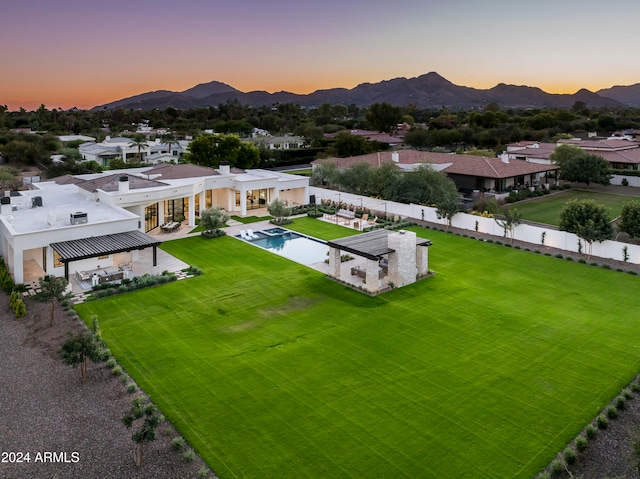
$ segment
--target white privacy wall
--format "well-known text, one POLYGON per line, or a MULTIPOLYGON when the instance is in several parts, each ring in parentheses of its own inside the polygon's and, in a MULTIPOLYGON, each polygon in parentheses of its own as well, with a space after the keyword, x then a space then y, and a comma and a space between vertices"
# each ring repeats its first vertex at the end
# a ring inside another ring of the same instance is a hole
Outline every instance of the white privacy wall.
MULTIPOLYGON (((404 204, 357 195, 314 187, 310 187, 310 194, 314 195, 318 204, 323 200, 338 201, 358 207, 362 206, 371 210, 411 219, 421 220, 440 224, 445 228, 447 223, 445 219, 438 219, 435 208, 412 204, 404 204)), ((547 227, 522 224, 514 229, 514 239, 524 241, 532 244, 534 249, 535 245, 542 246, 542 234, 545 233, 544 246, 562 249, 571 252, 578 253, 579 249, 578 237, 573 234, 547 227)), ((601 243, 593 243, 591 252, 592 256, 623 261, 624 257, 623 248, 627 247, 628 262, 640 265, 640 246, 608 240, 601 243)), ((497 236, 504 236, 504 229, 492 218, 485 218, 465 213, 457 213, 452 220, 451 226, 475 232, 477 223, 479 233, 485 233, 497 236)), ((582 241, 582 253, 587 253, 588 246, 582 241)))

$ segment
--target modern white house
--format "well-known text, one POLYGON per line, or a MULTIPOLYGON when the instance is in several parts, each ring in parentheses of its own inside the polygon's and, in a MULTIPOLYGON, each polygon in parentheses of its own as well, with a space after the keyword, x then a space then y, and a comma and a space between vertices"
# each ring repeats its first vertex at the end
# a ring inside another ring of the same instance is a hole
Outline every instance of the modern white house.
POLYGON ((76 271, 92 269, 98 265, 114 264, 113 255, 148 248, 155 248, 159 242, 152 237, 167 223, 195 226, 199 212, 214 205, 223 208, 232 215, 245 216, 253 214, 278 198, 292 205, 308 203, 309 178, 264 170, 238 170, 223 164, 218 170, 190 164, 173 164, 163 163, 153 166, 85 175, 60 177, 55 180, 31 184, 29 191, 5 192, 0 201, 0 252, 16 283, 23 283, 26 262, 41 269, 42 273, 68 277, 76 271))
POLYGON ((109 137, 100 143, 90 142, 85 143, 79 146, 79 151, 83 161, 94 161, 104 167, 108 167, 111 161, 117 159, 127 162, 138 160, 138 153, 140 153, 140 161, 143 163, 148 162, 150 155, 154 163, 160 162, 177 161, 187 149, 190 142, 185 140, 169 142, 164 142, 159 139, 152 141, 146 141, 146 146, 141 147, 139 152, 137 146, 132 143, 132 139, 127 137, 119 137, 111 138, 109 137))

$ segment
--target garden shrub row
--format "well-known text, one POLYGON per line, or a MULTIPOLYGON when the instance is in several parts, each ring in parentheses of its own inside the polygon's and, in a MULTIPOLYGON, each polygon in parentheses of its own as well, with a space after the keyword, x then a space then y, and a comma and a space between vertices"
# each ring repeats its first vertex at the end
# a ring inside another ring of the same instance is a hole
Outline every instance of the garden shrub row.
POLYGON ((593 420, 582 430, 571 443, 567 445, 549 465, 545 470, 538 474, 537 479, 548 478, 559 475, 566 470, 568 471, 568 467, 576 463, 580 457, 584 457, 582 454, 586 452, 588 448, 588 442, 596 438, 599 430, 605 430, 609 425, 609 421, 617 419, 623 411, 627 409, 627 401, 634 397, 633 392, 640 393, 640 378, 636 378, 628 388, 623 389, 617 397, 593 420))
POLYGON ((93 288, 92 293, 86 300, 103 298, 127 292, 175 281, 177 280, 177 276, 173 273, 165 271, 160 275, 152 275, 146 274, 141 276, 137 276, 132 279, 123 279, 120 285, 107 284, 107 283, 98 285, 93 288))

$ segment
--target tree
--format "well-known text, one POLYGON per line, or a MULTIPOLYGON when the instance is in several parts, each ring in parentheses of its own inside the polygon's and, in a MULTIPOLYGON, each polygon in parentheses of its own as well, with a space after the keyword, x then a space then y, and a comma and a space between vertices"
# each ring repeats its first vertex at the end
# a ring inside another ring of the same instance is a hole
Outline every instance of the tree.
POLYGON ((620 221, 618 228, 621 232, 625 232, 633 238, 640 237, 640 202, 636 200, 633 200, 623 206, 621 213, 620 221))
POLYGON ((357 156, 372 152, 373 150, 373 144, 363 137, 362 136, 354 135, 345 132, 337 135, 332 147, 332 152, 339 157, 346 157, 357 156))
POLYGON ((221 227, 223 227, 230 218, 229 214, 218 206, 214 206, 211 208, 203 210, 200 214, 200 226, 201 226, 210 233, 214 232, 218 233, 221 227))
POLYGON ((444 173, 437 171, 427 164, 423 164, 413 171, 408 172, 404 174, 399 192, 399 197, 394 200, 407 203, 428 204, 433 204, 444 203, 454 196, 458 199, 457 186, 444 173))
POLYGON ((128 145, 129 147, 133 147, 137 148, 138 152, 137 154, 138 162, 141 162, 142 160, 141 152, 142 148, 146 148, 149 146, 145 138, 141 135, 137 135, 131 139, 131 141, 128 145))
POLYGON ((221 161, 228 161, 231 167, 248 168, 254 167, 260 162, 260 153, 256 146, 249 143, 243 143, 237 136, 231 135, 204 135, 192 141, 189 146, 189 152, 185 155, 185 159, 189 162, 213 168, 218 168, 221 161))
POLYGON ((593 241, 601 242, 610 238, 613 233, 613 229, 605 207, 604 205, 598 204, 593 200, 579 200, 575 199, 567 202, 560 213, 559 229, 575 234, 587 243, 588 247, 587 255, 589 260, 591 255, 593 241))
POLYGON ((291 213, 291 208, 287 207, 284 201, 278 198, 277 198, 268 205, 267 208, 269 214, 275 218, 275 224, 283 224, 291 213))
POLYGON ((96 337, 92 334, 78 334, 68 338, 64 343, 59 353, 65 363, 74 367, 80 365, 82 381, 86 381, 87 377, 87 360, 89 359, 94 362, 100 361, 99 346, 96 337))
POLYGON ((396 129, 398 124, 402 119, 402 113, 399 107, 393 106, 386 102, 371 105, 366 115, 366 119, 367 123, 371 129, 382 132, 390 132, 396 129))
POLYGON ((54 324, 54 303, 62 299, 65 291, 68 285, 68 281, 63 278, 59 278, 52 275, 47 275, 39 279, 41 291, 39 297, 44 301, 48 301, 50 304, 50 323, 52 327, 54 324))
POLYGON ((583 150, 573 145, 559 145, 550 156, 551 161, 560 167, 560 174, 562 179, 572 182, 582 182, 588 185, 592 182, 604 185, 608 185, 611 177, 609 173, 609 163, 603 158, 599 156, 587 153, 583 150))
POLYGON ((142 395, 133 400, 131 411, 121 419, 123 423, 128 429, 132 427, 137 420, 143 419, 142 423, 132 436, 132 440, 136 443, 136 456, 135 460, 136 466, 140 467, 142 464, 144 444, 151 441, 155 440, 155 431, 164 419, 155 405, 148 402, 142 395))
POLYGON ((503 210, 504 219, 495 218, 496 223, 503 227, 505 233, 505 237, 509 235, 510 240, 511 244, 513 244, 515 228, 521 223, 521 213, 515 208, 509 208, 505 207, 503 210))
POLYGON ((459 210, 459 202, 457 190, 453 192, 449 191, 448 193, 444 192, 436 201, 436 214, 439 219, 446 219, 449 231, 451 228, 452 219, 459 210))

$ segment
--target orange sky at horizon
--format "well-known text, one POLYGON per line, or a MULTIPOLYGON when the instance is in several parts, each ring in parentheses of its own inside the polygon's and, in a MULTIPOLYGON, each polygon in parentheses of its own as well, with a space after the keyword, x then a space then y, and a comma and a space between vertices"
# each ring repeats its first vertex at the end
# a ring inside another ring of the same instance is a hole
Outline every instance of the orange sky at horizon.
MULTIPOLYGON (((262 90, 272 93, 283 91, 299 94, 307 94, 318 90, 336 88, 344 88, 351 89, 361 83, 375 83, 407 75, 397 75, 392 77, 371 80, 363 79, 343 80, 330 83, 328 79, 322 84, 302 80, 284 85, 279 84, 275 81, 258 84, 259 80, 244 80, 198 79, 194 81, 174 80, 162 85, 162 81, 137 82, 133 87, 125 85, 92 87, 88 86, 84 87, 57 85, 48 92, 43 92, 36 98, 29 98, 33 95, 26 87, 22 91, 19 87, 15 89, 16 97, 12 99, 3 99, 0 95, 0 105, 6 105, 10 111, 17 111, 22 107, 28 111, 35 110, 42 104, 49 109, 60 108, 64 110, 76 107, 80 109, 90 109, 97 106, 144 93, 159 90, 184 91, 200 83, 207 83, 211 81, 219 81, 227 84, 243 92, 262 90)), ((536 84, 526 84, 526 86, 537 87, 550 94, 574 94, 583 87, 594 92, 602 89, 609 88, 616 85, 610 84, 602 84, 594 86, 584 85, 574 85, 567 82, 557 81, 547 86, 536 84)), ((470 82, 457 81, 442 75, 456 85, 482 89, 489 89, 501 83, 521 85, 526 83, 503 81, 493 82, 487 81, 474 84, 470 82)))
POLYGON ((546 92, 572 94, 582 88, 594 91, 618 85, 633 85, 640 82, 640 64, 630 59, 626 45, 635 45, 640 3, 630 0, 617 1, 615 21, 603 21, 602 6, 588 0, 540 0, 523 4, 500 0, 487 3, 468 0, 405 0, 401 6, 381 0, 307 2, 280 0, 276 3, 251 0, 221 4, 204 0, 185 0, 181 2, 112 0, 109 5, 73 0, 25 0, 4 3, 0 20, 0 57, 0 104, 14 111, 22 107, 30 111, 44 104, 48 109, 77 107, 85 109, 155 90, 183 91, 203 82, 219 81, 245 92, 259 90, 305 94, 321 89, 352 88, 363 82, 374 83, 399 77, 415 77, 434 71, 456 85, 488 90, 500 83, 537 87, 546 92))

